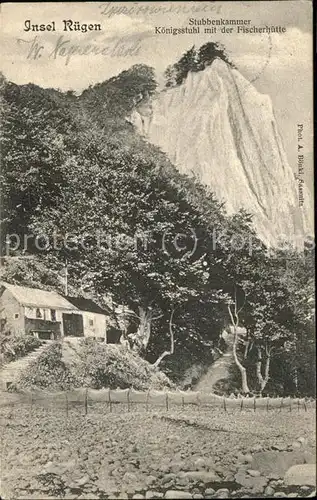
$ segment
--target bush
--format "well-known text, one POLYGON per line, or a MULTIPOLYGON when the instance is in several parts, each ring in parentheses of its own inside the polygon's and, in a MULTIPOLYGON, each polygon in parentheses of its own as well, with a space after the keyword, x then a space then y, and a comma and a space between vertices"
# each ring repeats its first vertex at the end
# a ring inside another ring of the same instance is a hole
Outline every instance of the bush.
POLYGON ((122 346, 109 344, 101 344, 91 340, 86 339, 82 341, 82 364, 78 367, 79 371, 78 376, 82 379, 85 386, 97 389, 105 387, 113 389, 119 388, 124 389, 129 388, 133 388, 137 390, 160 389, 173 386, 168 377, 132 351, 127 349, 122 346))
POLYGON ((29 366, 17 382, 16 387, 19 388, 26 388, 30 389, 34 388, 43 389, 49 388, 51 390, 67 390, 81 385, 79 380, 74 376, 68 366, 62 361, 62 348, 60 343, 55 343, 48 346, 46 350, 32 363, 29 366))
POLYGON ((43 342, 35 337, 30 335, 16 336, 8 334, 10 335, 1 335, 0 340, 0 349, 3 357, 2 358, 3 362, 6 363, 14 361, 28 354, 36 349, 41 346, 43 342))
POLYGON ((62 357, 62 344, 58 343, 51 344, 34 362, 29 365, 15 385, 14 390, 21 389, 34 389, 67 390, 83 386, 98 389, 105 387, 113 389, 120 388, 124 389, 130 387, 138 390, 159 389, 173 386, 169 378, 138 355, 122 346, 101 343, 92 339, 82 339, 77 350, 77 361, 71 366, 65 363, 62 357))

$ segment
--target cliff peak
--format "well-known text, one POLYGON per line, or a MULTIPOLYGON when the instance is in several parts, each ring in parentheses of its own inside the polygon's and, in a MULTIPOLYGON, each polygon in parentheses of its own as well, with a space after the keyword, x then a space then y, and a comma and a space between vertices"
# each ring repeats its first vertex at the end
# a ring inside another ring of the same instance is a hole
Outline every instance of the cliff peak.
POLYGON ((220 201, 224 201, 228 213, 232 214, 243 208, 253 216, 255 228, 263 241, 268 244, 275 245, 281 240, 290 241, 295 239, 300 246, 303 242, 303 238, 313 234, 312 205, 305 187, 305 205, 300 208, 298 188, 293 171, 289 165, 275 118, 270 97, 261 93, 238 71, 219 58, 203 71, 189 73, 186 79, 181 85, 164 90, 144 105, 135 109, 129 119, 146 138, 150 142, 160 147, 181 172, 190 175, 194 175, 204 184, 210 187, 220 201))

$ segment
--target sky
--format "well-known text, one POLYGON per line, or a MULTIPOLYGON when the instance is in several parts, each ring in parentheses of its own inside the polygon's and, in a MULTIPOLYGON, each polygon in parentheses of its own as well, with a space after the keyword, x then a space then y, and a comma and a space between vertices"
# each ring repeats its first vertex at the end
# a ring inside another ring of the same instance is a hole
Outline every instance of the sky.
POLYGON ((271 97, 274 111, 290 164, 295 172, 297 167, 297 124, 304 124, 305 176, 308 187, 312 186, 312 41, 312 3, 306 0, 257 1, 215 2, 118 2, 6 3, 1 5, 1 69, 6 78, 18 84, 31 82, 44 87, 51 87, 67 90, 71 89, 79 93, 90 85, 103 81, 136 64, 146 64, 155 67, 159 82, 166 67, 177 60, 184 52, 194 45, 198 47, 210 40, 223 43, 231 59, 242 74, 251 81, 259 91, 271 97), (281 26, 286 28, 286 33, 262 34, 221 34, 205 34, 165 35, 155 33, 155 27, 187 27, 190 19, 229 19, 250 20, 250 26, 281 26), (63 32, 63 20, 70 20, 88 24, 101 24, 101 31, 77 32, 63 32), (85 54, 72 54, 73 50, 84 50, 89 46, 114 50, 117 46, 126 51, 125 55, 114 52, 107 55, 85 54), (56 32, 46 31, 37 32, 24 30, 26 19, 33 24, 48 24, 55 21, 56 32))

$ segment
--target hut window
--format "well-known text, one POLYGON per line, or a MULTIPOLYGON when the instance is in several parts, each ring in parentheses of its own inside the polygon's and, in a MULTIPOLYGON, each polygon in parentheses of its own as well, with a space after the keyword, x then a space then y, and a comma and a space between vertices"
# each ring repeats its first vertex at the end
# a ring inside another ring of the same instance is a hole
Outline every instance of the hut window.
POLYGON ((41 312, 39 308, 37 308, 36 311, 36 318, 42 318, 42 316, 41 312))
POLYGON ((19 317, 19 313, 15 313, 14 317, 16 318, 14 319, 18 319, 19 317))
POLYGON ((51 319, 52 321, 56 321, 56 311, 55 309, 51 309, 51 319))
POLYGON ((93 323, 93 319, 89 319, 89 326, 93 326, 94 322, 93 323))

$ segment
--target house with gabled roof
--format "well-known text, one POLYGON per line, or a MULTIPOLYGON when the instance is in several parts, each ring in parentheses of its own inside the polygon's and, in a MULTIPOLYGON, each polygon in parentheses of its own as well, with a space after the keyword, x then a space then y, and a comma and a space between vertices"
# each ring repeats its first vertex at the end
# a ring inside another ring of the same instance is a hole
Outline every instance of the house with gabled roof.
POLYGON ((0 286, 0 312, 1 323, 13 334, 18 335, 31 334, 43 339, 57 339, 63 337, 90 337, 113 343, 119 340, 120 332, 114 332, 111 310, 106 306, 102 308, 92 300, 84 298, 64 296, 54 291, 49 291, 10 284, 2 282, 0 286))

